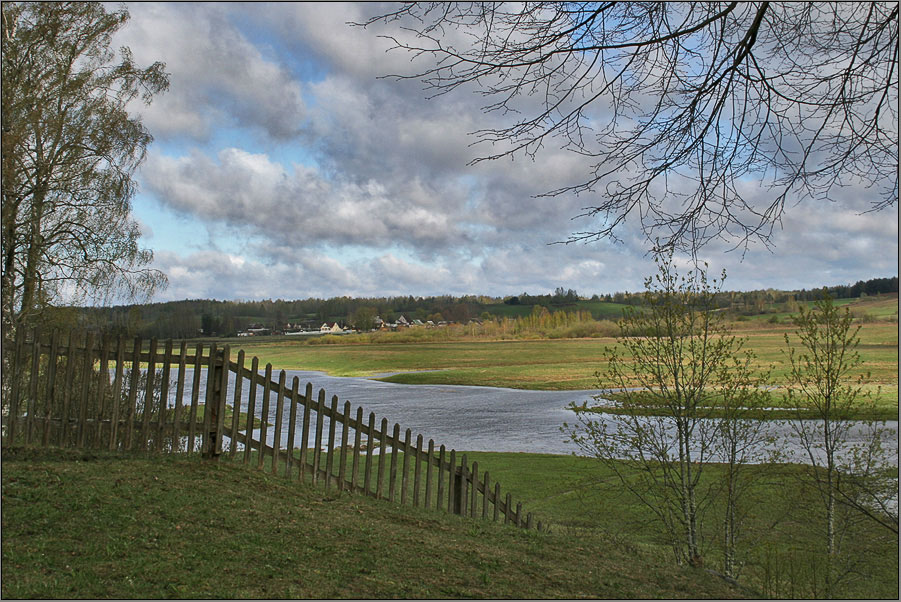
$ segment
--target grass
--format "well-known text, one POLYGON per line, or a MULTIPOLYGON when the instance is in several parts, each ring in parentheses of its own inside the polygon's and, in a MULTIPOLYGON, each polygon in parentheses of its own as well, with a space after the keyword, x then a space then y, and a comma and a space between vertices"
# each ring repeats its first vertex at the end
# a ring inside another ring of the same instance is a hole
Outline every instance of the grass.
MULTIPOLYGON (((331 375, 367 377, 381 373, 399 372, 380 380, 408 384, 475 385, 541 390, 572 390, 605 388, 594 374, 607 370, 605 347, 616 345, 615 338, 515 341, 460 341, 390 344, 340 344, 312 346, 289 340, 239 343, 247 354, 259 356, 261 364, 270 363, 280 369, 323 371, 331 375)), ((863 323, 860 333, 861 372, 870 374, 865 380, 865 389, 873 392, 878 416, 882 418, 896 418, 898 410, 898 324, 883 322, 863 323)), ((739 335, 748 338, 747 347, 756 353, 759 367, 773 367, 772 382, 777 386, 787 384, 789 367, 785 349, 785 335, 792 337, 793 329, 790 325, 759 322, 743 325, 739 335)), ((784 393, 777 389, 772 396, 771 407, 784 407, 784 393)), ((782 417, 778 411, 770 417, 782 417)))
POLYGON ((756 597, 755 591, 737 588, 703 570, 676 566, 654 549, 618 544, 600 535, 575 539, 563 531, 545 534, 381 502, 355 495, 330 493, 226 462, 212 463, 196 459, 14 449, 4 451, 2 482, 2 594, 4 598, 711 598, 756 597))
MULTIPOLYGON (((194 458, 12 448, 4 451, 2 482, 2 594, 4 598, 660 598, 822 597, 818 588, 820 535, 817 496, 797 483, 798 466, 755 466, 761 478, 748 496, 740 549, 745 563, 738 587, 712 574, 718 567, 716 514, 708 514, 704 526, 704 569, 677 566, 651 512, 630 498, 610 471, 589 458, 532 454, 471 452, 467 455, 534 514, 552 525, 550 533, 541 533, 321 489, 225 461, 214 463, 194 458)), ((842 558, 848 571, 837 592, 841 597, 898 599, 897 537, 865 521, 852 521, 844 533, 842 558)), ((712 483, 720 467, 708 464, 706 479, 712 483)))

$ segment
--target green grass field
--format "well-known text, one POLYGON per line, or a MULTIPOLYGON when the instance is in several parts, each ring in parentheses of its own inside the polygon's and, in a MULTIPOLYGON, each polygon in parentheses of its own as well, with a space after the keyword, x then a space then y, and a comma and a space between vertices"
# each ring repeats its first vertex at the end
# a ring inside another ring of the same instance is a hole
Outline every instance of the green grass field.
MULTIPOLYGON (((311 487, 225 461, 52 450, 6 449, 2 460, 2 596, 6 598, 653 598, 820 597, 819 521, 816 496, 793 482, 793 467, 769 467, 746 502, 748 511, 740 547, 745 564, 737 588, 711 573, 719 567, 716 514, 705 521, 704 569, 677 566, 649 511, 628 497, 597 462, 584 458, 527 454, 469 453, 469 460, 475 460, 538 517, 551 524, 551 533, 541 533, 311 487)), ((838 593, 843 598, 898 598, 897 537, 857 520, 846 533, 841 556, 849 571, 838 593)))
POLYGON ((377 501, 357 495, 330 493, 233 464, 167 457, 129 457, 54 451, 6 450, 3 457, 2 490, 2 597, 7 598, 317 598, 711 598, 756 597, 753 591, 734 587, 703 570, 679 567, 654 550, 616 544, 599 536, 574 539, 563 531, 546 534, 377 501))
MULTIPOLYGON (((541 390, 572 390, 605 388, 594 374, 607 368, 605 348, 616 344, 613 338, 573 339, 492 341, 470 340, 420 343, 370 344, 339 343, 327 345, 309 345, 299 341, 281 339, 258 342, 251 341, 235 343, 235 347, 244 349, 248 356, 259 356, 262 365, 271 362, 276 369, 317 370, 336 376, 370 376, 382 373, 400 372, 382 380, 408 384, 476 385, 541 390)), ((874 393, 879 418, 898 416, 898 324, 886 322, 862 323, 859 352, 863 361, 860 372, 870 374, 865 380, 866 388, 874 393)), ((784 336, 794 331, 788 324, 743 323, 737 334, 748 339, 747 347, 756 353, 759 367, 772 367, 773 385, 786 384, 788 367, 784 336)), ((771 406, 784 407, 784 391, 777 389, 772 392, 771 406)))

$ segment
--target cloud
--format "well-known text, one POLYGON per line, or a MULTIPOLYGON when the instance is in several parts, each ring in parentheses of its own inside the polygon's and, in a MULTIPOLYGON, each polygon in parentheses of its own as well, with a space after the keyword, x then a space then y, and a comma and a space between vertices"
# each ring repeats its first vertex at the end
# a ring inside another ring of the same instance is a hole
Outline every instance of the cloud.
POLYGON ((182 3, 137 3, 129 5, 131 21, 117 36, 116 43, 130 47, 139 65, 149 64, 155 61, 166 62, 166 72, 171 74, 169 91, 158 96, 150 107, 139 109, 149 130, 159 137, 187 137, 200 140, 208 139, 219 128, 228 125, 253 129, 276 140, 292 139, 301 133, 305 112, 301 85, 285 67, 269 59, 231 23, 226 5, 182 3))
MULTIPOLYGON (((173 86, 145 112, 145 125, 167 145, 153 146, 140 174, 144 191, 162 206, 195 219, 214 243, 208 251, 194 253, 157 249, 155 265, 169 275, 171 285, 164 298, 299 298, 313 296, 407 294, 507 294, 552 292, 558 285, 590 294, 639 289, 654 267, 646 252, 646 242, 631 221, 618 232, 624 243, 548 245, 578 231, 599 227, 593 219, 572 220, 599 199, 591 194, 535 198, 539 194, 580 180, 590 167, 590 159, 559 149, 551 138, 535 160, 521 156, 467 166, 472 159, 501 147, 477 146, 469 133, 496 123, 497 115, 484 116, 481 96, 463 90, 429 100, 419 81, 380 79, 384 74, 415 71, 406 53, 384 52, 390 44, 377 36, 379 28, 363 30, 345 25, 380 10, 367 4, 167 4, 132 5, 132 19, 120 43, 131 45, 139 63, 166 60, 173 86), (302 157, 302 164, 283 157, 302 157)), ((891 274, 897 270, 897 210, 860 215, 871 202, 852 186, 840 205, 807 201, 789 209, 774 237, 775 253, 755 245, 743 256, 718 243, 703 251, 714 275, 726 267, 731 288, 806 288, 891 274)), ((150 222, 154 242, 165 240, 165 223, 150 222)), ((748 190, 765 202, 768 191, 749 181, 748 190)))

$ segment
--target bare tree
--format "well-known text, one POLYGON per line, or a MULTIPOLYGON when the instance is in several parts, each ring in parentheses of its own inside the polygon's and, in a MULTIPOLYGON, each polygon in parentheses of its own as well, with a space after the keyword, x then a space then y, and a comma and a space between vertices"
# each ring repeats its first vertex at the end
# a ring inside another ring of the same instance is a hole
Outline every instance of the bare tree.
POLYGON ((161 62, 144 69, 135 65, 127 48, 120 49, 120 63, 110 48, 112 35, 126 23, 129 14, 124 8, 108 14, 101 3, 2 3, 2 301, 3 339, 7 341, 16 327, 34 323, 46 305, 80 295, 114 295, 135 296, 165 284, 165 275, 147 267, 153 255, 138 245, 139 229, 131 214, 131 200, 137 187, 132 177, 152 139, 138 118, 128 115, 128 104, 139 97, 145 102, 169 86, 161 62))
POLYGON ((536 157, 544 146, 554 144, 589 158, 591 165, 585 179, 543 194, 549 196, 570 193, 592 193, 597 201, 579 216, 598 219, 592 229, 571 234, 570 241, 613 238, 626 218, 636 219, 655 253, 675 249, 693 253, 716 238, 745 249, 756 240, 768 246, 787 206, 806 199, 833 199, 846 184, 872 190, 872 211, 898 204, 898 4, 894 2, 612 2, 408 3, 361 25, 383 22, 406 30, 388 38, 426 65, 413 74, 397 74, 392 77, 421 80, 435 96, 471 86, 487 99, 484 111, 498 114, 499 126, 474 132, 478 141, 493 149, 473 162, 518 155, 536 157))

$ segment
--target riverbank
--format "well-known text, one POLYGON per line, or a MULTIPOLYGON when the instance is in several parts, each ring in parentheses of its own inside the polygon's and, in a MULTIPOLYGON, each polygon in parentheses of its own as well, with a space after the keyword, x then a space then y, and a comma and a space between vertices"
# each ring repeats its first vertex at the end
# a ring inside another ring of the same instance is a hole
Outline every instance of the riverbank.
MULTIPOLYGON (((233 349, 242 348, 249 355, 259 356, 262 365, 269 362, 277 369, 319 371, 335 376, 371 377, 377 374, 396 373, 380 380, 401 384, 432 385, 469 385, 541 391, 574 391, 603 389, 606 385, 597 378, 607 370, 607 354, 604 348, 616 345, 615 338, 516 341, 452 341, 441 343, 359 344, 345 343, 311 346, 288 340, 233 342, 233 349)), ((898 419, 898 324, 885 323, 862 324, 860 352, 863 362, 860 371, 865 374, 864 387, 874 395, 875 411, 854 419, 898 419)), ((741 331, 741 335, 749 337, 747 347, 757 354, 757 369, 772 368, 773 393, 767 406, 779 409, 771 416, 781 418, 789 410, 780 387, 788 381, 784 335, 792 332, 791 327, 767 325, 741 331)))

